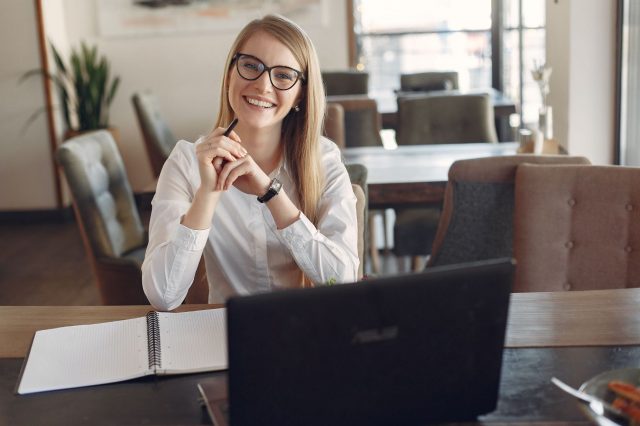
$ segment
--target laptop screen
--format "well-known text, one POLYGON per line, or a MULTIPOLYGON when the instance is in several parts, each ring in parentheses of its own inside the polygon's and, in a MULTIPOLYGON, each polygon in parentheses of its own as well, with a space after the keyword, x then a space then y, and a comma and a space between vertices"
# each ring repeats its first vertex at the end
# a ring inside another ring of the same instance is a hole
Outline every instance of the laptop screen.
POLYGON ((496 405, 513 270, 513 261, 506 259, 430 268, 419 274, 391 276, 352 284, 286 291, 232 298, 227 302, 230 422, 232 426, 263 424, 338 425, 414 424, 424 422, 473 420, 479 415, 493 411, 496 405))

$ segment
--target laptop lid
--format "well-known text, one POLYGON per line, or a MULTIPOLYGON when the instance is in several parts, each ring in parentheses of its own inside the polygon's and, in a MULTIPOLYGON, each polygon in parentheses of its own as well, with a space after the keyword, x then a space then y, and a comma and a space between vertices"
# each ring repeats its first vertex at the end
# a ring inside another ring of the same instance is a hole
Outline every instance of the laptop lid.
POLYGON ((228 376, 230 420, 232 426, 263 424, 284 425, 396 425, 440 421, 470 420, 481 414, 493 411, 496 406, 513 270, 513 262, 507 259, 430 268, 419 274, 391 276, 352 284, 287 291, 232 298, 227 303, 229 366, 228 376))

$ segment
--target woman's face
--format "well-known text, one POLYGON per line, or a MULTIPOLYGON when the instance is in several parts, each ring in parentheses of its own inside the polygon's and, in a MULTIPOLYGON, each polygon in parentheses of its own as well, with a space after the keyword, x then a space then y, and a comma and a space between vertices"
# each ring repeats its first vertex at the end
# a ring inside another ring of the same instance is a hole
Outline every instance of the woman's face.
MULTIPOLYGON (((248 80, 239 75, 237 61, 232 64, 230 71, 228 96, 231 107, 242 125, 256 129, 280 128, 283 120, 290 111, 301 99, 302 83, 299 79, 294 86, 287 90, 277 90, 270 81, 269 72, 265 70, 255 81, 248 80)), ((257 32, 248 39, 240 48, 238 53, 252 56, 268 67, 285 66, 302 72, 301 66, 287 47, 272 36, 264 32, 257 32)), ((254 69, 255 60, 245 65, 249 71, 254 69)))

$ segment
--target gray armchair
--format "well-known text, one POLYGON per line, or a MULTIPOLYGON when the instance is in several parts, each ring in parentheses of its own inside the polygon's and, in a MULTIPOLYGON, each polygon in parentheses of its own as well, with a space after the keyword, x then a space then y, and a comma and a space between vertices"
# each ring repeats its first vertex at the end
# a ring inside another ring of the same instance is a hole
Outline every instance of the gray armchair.
POLYGON ((455 71, 431 71, 429 72, 425 72, 405 74, 401 74, 400 79, 400 91, 420 91, 425 92, 443 90, 459 90, 458 73, 455 71))
POLYGON ((132 97, 132 101, 143 137, 153 172, 156 178, 160 175, 160 172, 164 163, 173 149, 177 141, 167 125, 160 112, 156 98, 153 94, 147 92, 143 93, 134 93, 132 97))
POLYGON ((144 304, 148 303, 142 289, 141 278, 141 267, 147 242, 146 234, 140 219, 128 181, 124 165, 111 134, 106 130, 89 133, 70 139, 59 147, 56 154, 57 159, 62 167, 72 193, 75 214, 86 250, 97 282, 103 304, 144 304))
MULTIPOLYGON (((396 137, 398 145, 463 143, 474 142, 497 142, 492 103, 487 95, 461 95, 457 94, 445 95, 433 95, 423 94, 398 98, 398 126, 396 137)), ((397 210, 394 228, 394 251, 397 256, 409 256, 413 258, 413 270, 421 268, 420 258, 429 255, 440 217, 440 207, 397 210)))
POLYGON ((326 95, 328 96, 341 95, 368 94, 368 86, 369 74, 365 72, 350 70, 343 71, 322 71, 322 78, 324 83, 326 95))

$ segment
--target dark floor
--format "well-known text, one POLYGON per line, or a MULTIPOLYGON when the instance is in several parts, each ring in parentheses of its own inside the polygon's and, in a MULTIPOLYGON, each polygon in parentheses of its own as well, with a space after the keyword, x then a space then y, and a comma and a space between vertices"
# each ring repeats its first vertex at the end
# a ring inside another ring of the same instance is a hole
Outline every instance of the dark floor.
POLYGON ((99 304, 99 297, 83 247, 80 235, 74 221, 62 221, 58 222, 31 224, 0 223, 0 305, 92 305, 99 304))
MULTIPOLYGON (((101 303, 75 220, 66 220, 48 221, 44 223, 4 223, 0 220, 0 305, 96 305, 101 303)), ((390 274, 407 268, 391 254, 381 251, 381 275, 390 274)), ((142 213, 143 219, 148 219, 148 214, 142 213)), ((367 274, 371 276, 371 270, 366 270, 367 274)))

